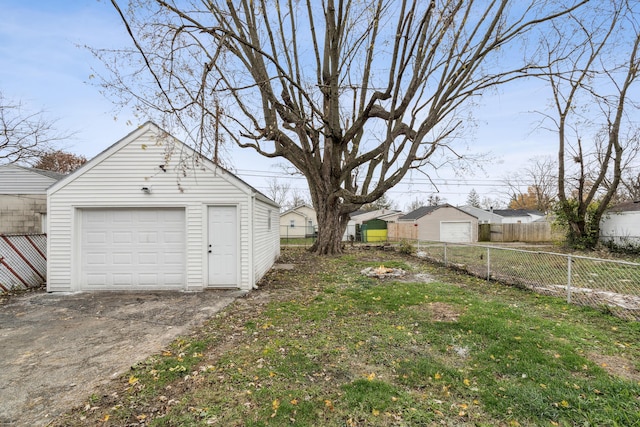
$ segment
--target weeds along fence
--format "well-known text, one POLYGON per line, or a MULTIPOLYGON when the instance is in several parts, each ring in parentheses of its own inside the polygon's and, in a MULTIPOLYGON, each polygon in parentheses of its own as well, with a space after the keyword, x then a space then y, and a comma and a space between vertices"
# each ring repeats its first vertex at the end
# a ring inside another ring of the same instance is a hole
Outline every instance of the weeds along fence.
POLYGON ((41 286, 46 282, 46 235, 42 234, 34 234, 30 235, 0 235, 0 293, 5 293, 14 290, 34 288, 41 286))
POLYGON ((637 263, 564 254, 480 245, 434 242, 417 242, 417 255, 469 273, 476 276, 526 288, 541 294, 563 297, 570 303, 600 308, 622 318, 640 320, 640 264, 637 263))

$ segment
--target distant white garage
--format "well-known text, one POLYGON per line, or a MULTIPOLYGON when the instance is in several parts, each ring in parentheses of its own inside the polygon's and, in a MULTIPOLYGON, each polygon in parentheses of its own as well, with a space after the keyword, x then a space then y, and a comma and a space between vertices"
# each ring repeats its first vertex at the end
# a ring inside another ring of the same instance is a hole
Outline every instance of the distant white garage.
POLYGON ((251 289, 271 267, 279 255, 279 206, 274 202, 232 174, 214 164, 149 122, 127 136, 48 189, 48 241, 47 290, 51 292, 95 290, 202 290, 208 288, 230 288, 251 289))
POLYGON ((472 236, 471 221, 440 221, 440 240, 446 242, 465 243, 472 242, 472 236))

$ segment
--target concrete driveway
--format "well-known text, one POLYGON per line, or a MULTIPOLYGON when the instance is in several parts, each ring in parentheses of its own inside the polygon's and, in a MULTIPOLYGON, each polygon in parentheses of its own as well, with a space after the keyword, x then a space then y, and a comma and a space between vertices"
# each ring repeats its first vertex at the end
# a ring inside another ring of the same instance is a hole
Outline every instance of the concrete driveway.
POLYGON ((186 334, 245 293, 241 291, 206 291, 199 293, 158 292, 131 293, 117 292, 63 294, 31 293, 12 297, 0 305, 0 426, 45 426, 59 415, 72 407, 83 403, 97 387, 124 372, 134 364, 159 351, 178 336, 186 334))

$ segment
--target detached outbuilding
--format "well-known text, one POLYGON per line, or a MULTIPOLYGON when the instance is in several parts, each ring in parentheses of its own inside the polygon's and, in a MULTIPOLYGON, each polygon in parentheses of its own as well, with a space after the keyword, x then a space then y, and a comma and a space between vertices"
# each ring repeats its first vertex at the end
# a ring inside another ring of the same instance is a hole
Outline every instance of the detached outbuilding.
POLYGON ((640 245, 640 200, 621 203, 607 210, 600 221, 600 238, 603 242, 612 243, 619 246, 625 246, 627 245, 636 246, 640 245))
POLYGON ((460 209, 448 204, 436 206, 429 206, 421 207, 399 218, 397 223, 400 227, 400 236, 412 236, 412 238, 420 240, 450 242, 462 243, 477 242, 478 220, 476 217, 460 209))
POLYGON ((149 121, 48 189, 48 244, 47 291, 52 292, 99 290, 170 290, 199 291, 208 288, 228 288, 251 289, 270 268, 279 256, 279 205, 237 177, 205 158, 149 121))
POLYGON ((46 194, 47 188, 65 176, 59 173, 21 166, 13 164, 0 166, 0 234, 35 234, 46 233, 46 194))

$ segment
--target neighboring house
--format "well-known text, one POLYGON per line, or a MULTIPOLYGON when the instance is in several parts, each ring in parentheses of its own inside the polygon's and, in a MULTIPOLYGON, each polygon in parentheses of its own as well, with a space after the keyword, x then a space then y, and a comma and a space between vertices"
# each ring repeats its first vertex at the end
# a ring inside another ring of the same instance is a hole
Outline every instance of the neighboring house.
POLYGON ((303 238, 313 236, 317 230, 317 224, 316 213, 312 206, 304 204, 288 210, 280 214, 280 238, 303 238))
MULTIPOLYGON (((398 223, 402 228, 413 227, 417 227, 416 237, 420 240, 451 242, 477 242, 478 219, 474 216, 460 209, 448 204, 436 206, 428 206, 419 208, 399 218, 398 223)), ((410 233, 399 233, 407 235, 410 233)))
POLYGON ((502 224, 503 217, 491 211, 489 211, 469 205, 459 206, 458 208, 474 216, 478 219, 479 224, 502 224))
POLYGON ((367 211, 356 211, 351 214, 343 237, 343 241, 350 241, 352 235, 355 240, 359 237, 358 227, 367 222, 374 220, 381 220, 390 223, 396 223, 399 217, 404 215, 401 211, 389 209, 377 209, 379 210, 367 211))
POLYGON ((169 290, 200 291, 206 288, 229 288, 252 289, 279 257, 278 205, 237 177, 203 157, 150 122, 147 122, 48 189, 48 243, 47 292, 62 292, 96 290, 169 290))
POLYGON ((65 175, 53 172, 11 164, 0 166, 0 234, 33 234, 46 233, 46 214, 47 210, 46 193, 47 188, 65 176, 65 175))
POLYGON ((604 242, 611 242, 617 245, 640 245, 640 200, 638 201, 621 203, 607 210, 600 221, 600 239, 604 242))
POLYGON ((516 223, 522 223, 524 224, 533 222, 541 218, 545 218, 545 214, 541 212, 536 210, 516 209, 506 209, 502 210, 494 209, 492 213, 500 216, 502 219, 501 224, 516 223))
POLYGON ((363 224, 363 223, 374 219, 378 219, 383 220, 387 222, 396 222, 398 218, 404 215, 401 211, 398 210, 382 209, 371 211, 359 211, 355 212, 350 215, 350 223, 357 224, 363 224))

